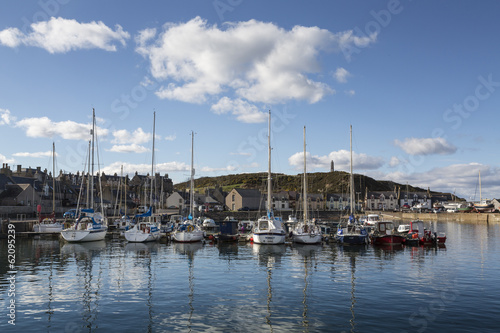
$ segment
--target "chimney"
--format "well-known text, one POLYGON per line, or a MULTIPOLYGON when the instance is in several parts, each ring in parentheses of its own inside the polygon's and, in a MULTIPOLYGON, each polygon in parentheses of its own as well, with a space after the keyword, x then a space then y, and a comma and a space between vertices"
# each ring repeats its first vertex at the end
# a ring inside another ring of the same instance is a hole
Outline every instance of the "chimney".
POLYGON ((21 174, 19 173, 21 173, 21 168, 22 166, 21 165, 17 165, 17 173, 21 174))

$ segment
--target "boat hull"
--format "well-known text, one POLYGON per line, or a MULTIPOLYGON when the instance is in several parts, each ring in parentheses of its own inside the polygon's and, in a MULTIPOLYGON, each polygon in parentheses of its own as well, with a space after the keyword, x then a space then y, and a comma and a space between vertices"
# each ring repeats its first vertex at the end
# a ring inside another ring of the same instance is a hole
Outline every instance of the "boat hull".
POLYGON ((238 242, 240 237, 240 235, 239 234, 231 235, 224 234, 220 234, 216 236, 216 237, 219 242, 238 242))
POLYGON ((204 232, 202 231, 177 231, 172 235, 172 239, 177 242, 187 243, 196 242, 203 240, 204 236, 204 232))
POLYGON ((135 243, 144 242, 149 242, 156 241, 161 238, 160 237, 160 232, 159 230, 153 231, 149 233, 142 232, 142 231, 129 230, 124 233, 125 239, 129 242, 137 242, 135 243))
POLYGON ((76 230, 66 229, 61 231, 61 235, 65 241, 70 242, 86 242, 102 240, 105 238, 107 232, 106 227, 98 230, 76 230))
POLYGON ((322 240, 322 236, 321 234, 307 233, 293 233, 292 238, 293 242, 303 244, 317 244, 321 242, 322 240))
POLYGON ((47 233, 58 233, 62 231, 63 229, 63 225, 60 223, 55 223, 45 224, 41 223, 43 224, 36 224, 33 226, 33 230, 34 232, 47 233))
POLYGON ((349 245, 357 245, 366 244, 368 243, 368 239, 366 235, 352 235, 346 234, 348 235, 342 235, 337 237, 338 242, 342 244, 349 245))
POLYGON ((373 238, 373 244, 380 245, 386 245, 401 244, 405 241, 405 237, 398 235, 385 235, 381 236, 377 236, 373 238))
POLYGON ((283 233, 272 233, 266 232, 268 233, 254 233, 253 236, 253 242, 257 244, 284 244, 285 242, 285 234, 283 233))

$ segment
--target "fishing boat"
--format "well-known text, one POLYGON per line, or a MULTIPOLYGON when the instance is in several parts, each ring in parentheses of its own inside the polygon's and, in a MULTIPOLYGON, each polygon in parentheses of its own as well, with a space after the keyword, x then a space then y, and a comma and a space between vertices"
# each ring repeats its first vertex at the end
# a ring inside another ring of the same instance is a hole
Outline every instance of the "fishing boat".
POLYGON ((363 222, 364 225, 370 226, 374 226, 376 223, 376 222, 380 221, 380 216, 377 214, 368 214, 365 220, 359 222, 363 222))
POLYGON ((272 206, 272 188, 271 165, 271 146, 270 142, 271 134, 271 113, 269 110, 268 131, 268 173, 267 196, 267 215, 258 219, 256 225, 254 226, 252 238, 253 242, 257 244, 284 244, 286 235, 283 225, 283 220, 279 217, 275 217, 272 206))
POLYGON ((55 206, 55 195, 56 191, 55 182, 55 143, 53 143, 52 158, 52 163, 53 167, 52 174, 52 213, 49 215, 45 215, 45 216, 41 214, 41 207, 40 205, 36 208, 40 210, 39 215, 39 219, 38 223, 34 224, 33 229, 34 232, 45 233, 60 233, 63 229, 63 223, 56 221, 55 206))
POLYGON ((202 223, 201 224, 201 229, 202 229, 204 233, 204 237, 209 239, 211 240, 216 238, 220 231, 220 228, 213 219, 206 217, 208 218, 204 218, 202 223))
POLYGON ((204 233, 200 226, 195 222, 194 215, 194 132, 192 132, 191 157, 191 168, 190 191, 190 213, 187 219, 182 223, 178 224, 172 235, 172 239, 177 242, 187 243, 196 242, 202 241, 204 237, 204 233))
POLYGON ((298 222, 293 228, 291 232, 292 236, 292 241, 296 243, 309 244, 317 244, 321 242, 322 238, 321 230, 315 223, 311 222, 308 218, 308 212, 307 189, 307 177, 306 154, 306 143, 305 136, 306 132, 306 128, 304 125, 304 163, 303 186, 303 221, 298 222))
POLYGON ((352 124, 350 130, 350 215, 347 222, 343 222, 339 224, 335 238, 339 243, 348 245, 352 245, 367 244, 369 240, 367 231, 364 226, 355 219, 354 214, 354 186, 353 169, 352 146, 352 124))
POLYGON ((239 224, 238 220, 228 216, 222 222, 218 222, 219 233, 215 236, 218 242, 238 242, 240 237, 238 228, 239 224))
MULTIPOLYGON (((103 240, 105 238, 107 231, 107 222, 103 212, 96 212, 94 209, 94 201, 93 197, 94 191, 94 147, 96 139, 95 122, 95 110, 93 109, 92 127, 91 134, 91 150, 90 148, 89 160, 91 157, 91 171, 89 175, 89 192, 92 197, 90 204, 90 208, 82 209, 77 209, 78 215, 74 224, 68 228, 61 231, 61 235, 63 239, 69 242, 83 242, 103 240)), ((103 207, 102 198, 101 195, 101 211, 103 207)), ((102 194, 102 188, 100 192, 102 194)))
POLYGON ((406 238, 405 244, 410 244, 418 240, 418 244, 423 245, 428 245, 445 244, 447 238, 445 232, 437 233, 425 228, 423 221, 419 220, 410 221, 410 230, 406 238))
POLYGON ((156 241, 160 239, 160 228, 157 222, 153 218, 152 214, 153 206, 153 186, 154 168, 155 134, 155 121, 156 117, 154 112, 153 132, 152 141, 152 156, 151 171, 150 194, 150 205, 148 210, 146 213, 134 215, 137 222, 131 229, 125 231, 124 235, 126 240, 130 242, 145 242, 156 241))
POLYGON ((370 236, 371 242, 376 245, 388 245, 401 244, 405 241, 406 237, 395 232, 394 223, 389 221, 379 221, 375 223, 374 228, 370 236))

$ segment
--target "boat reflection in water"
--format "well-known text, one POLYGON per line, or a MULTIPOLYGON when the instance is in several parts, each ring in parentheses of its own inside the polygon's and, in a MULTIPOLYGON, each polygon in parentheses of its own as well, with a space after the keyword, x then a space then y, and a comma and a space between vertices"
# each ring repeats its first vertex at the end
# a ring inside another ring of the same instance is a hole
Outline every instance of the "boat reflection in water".
POLYGON ((356 318, 355 313, 356 295, 356 262, 357 258, 366 254, 367 253, 368 245, 351 245, 349 246, 339 246, 340 258, 338 259, 342 260, 342 257, 348 261, 350 270, 350 282, 351 286, 350 293, 350 299, 351 303, 350 306, 351 318, 349 322, 351 328, 351 332, 356 332, 356 318))
POLYGON ((82 319, 82 323, 68 323, 67 328, 76 330, 85 329, 91 331, 97 329, 98 315, 100 311, 99 304, 101 300, 101 289, 104 283, 103 272, 105 269, 101 260, 94 260, 101 255, 106 249, 106 242, 102 240, 93 242, 81 243, 65 243, 61 249, 61 258, 68 260, 73 259, 77 268, 75 280, 71 284, 72 299, 82 299, 82 305, 81 311, 82 319), (97 267, 93 266, 97 262, 97 267))
POLYGON ((202 242, 186 243, 173 242, 172 245, 175 252, 186 256, 188 264, 188 302, 189 312, 187 318, 187 322, 185 326, 190 332, 194 329, 193 326, 193 318, 195 309, 193 305, 195 293, 194 261, 195 253, 204 247, 202 242))
POLYGON ((267 313, 265 317, 265 321, 271 332, 273 331, 272 312, 272 295, 273 291, 272 286, 272 273, 276 266, 280 266, 281 262, 281 257, 285 254, 286 250, 286 246, 283 244, 275 244, 271 245, 267 244, 258 244, 254 243, 252 248, 254 254, 258 256, 258 261, 259 265, 266 267, 267 275, 267 313))
POLYGON ((315 266, 316 262, 316 255, 321 252, 322 248, 322 244, 297 244, 299 243, 293 245, 293 251, 297 253, 300 257, 303 262, 304 272, 304 277, 303 298, 302 325, 307 332, 309 327, 308 308, 308 295, 309 275, 309 271, 315 266))
MULTIPOLYGON (((125 252, 134 257, 134 267, 140 267, 140 273, 136 280, 141 282, 146 281, 145 287, 146 291, 141 294, 145 296, 145 298, 147 309, 147 331, 152 333, 154 324, 153 297, 154 284, 156 275, 154 269, 154 265, 152 261, 152 257, 156 256, 160 245, 156 242, 148 242, 144 243, 128 242, 125 246, 125 252), (143 277, 144 273, 146 274, 146 278, 143 277)), ((140 283, 138 289, 143 288, 144 283, 140 283)))

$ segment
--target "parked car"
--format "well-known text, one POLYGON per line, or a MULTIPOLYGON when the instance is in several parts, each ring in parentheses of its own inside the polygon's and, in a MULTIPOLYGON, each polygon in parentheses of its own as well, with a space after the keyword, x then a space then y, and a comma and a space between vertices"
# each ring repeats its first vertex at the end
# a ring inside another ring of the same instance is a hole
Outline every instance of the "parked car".
POLYGON ((250 211, 249 207, 242 207, 237 210, 239 211, 250 211))

